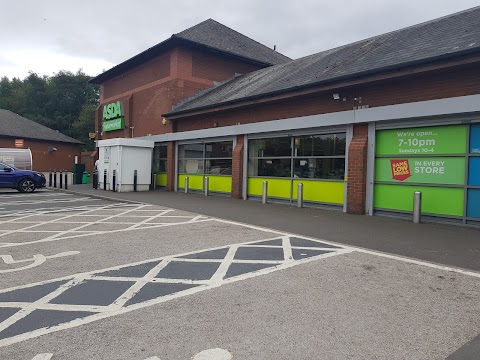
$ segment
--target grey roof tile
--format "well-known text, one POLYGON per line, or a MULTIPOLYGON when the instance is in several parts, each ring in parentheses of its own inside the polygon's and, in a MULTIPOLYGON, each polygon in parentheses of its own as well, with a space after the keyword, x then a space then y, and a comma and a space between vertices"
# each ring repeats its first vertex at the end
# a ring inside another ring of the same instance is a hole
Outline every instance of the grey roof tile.
POLYGON ((153 58, 179 42, 185 44, 189 44, 206 48, 215 51, 243 58, 250 61, 268 66, 283 63, 291 60, 290 58, 236 31, 231 29, 212 19, 208 19, 177 34, 173 34, 170 38, 159 43, 110 69, 90 80, 91 83, 100 84, 120 74, 153 58))
POLYGON ((82 144, 82 142, 67 136, 55 130, 49 128, 5 109, 0 109, 0 136, 4 136, 22 138, 60 142, 82 144))
POLYGON ((405 67, 417 63, 425 63, 433 60, 463 55, 480 51, 480 6, 471 9, 416 25, 315 54, 296 60, 259 70, 236 78, 206 93, 176 107, 167 116, 220 105, 224 103, 237 102, 248 99, 319 84, 333 82, 367 74, 405 67))
POLYGON ((179 38, 193 42, 197 44, 201 45, 230 54, 243 57, 251 60, 269 65, 284 63, 291 60, 289 57, 279 53, 264 45, 212 19, 209 19, 205 21, 174 35, 173 38, 179 38))

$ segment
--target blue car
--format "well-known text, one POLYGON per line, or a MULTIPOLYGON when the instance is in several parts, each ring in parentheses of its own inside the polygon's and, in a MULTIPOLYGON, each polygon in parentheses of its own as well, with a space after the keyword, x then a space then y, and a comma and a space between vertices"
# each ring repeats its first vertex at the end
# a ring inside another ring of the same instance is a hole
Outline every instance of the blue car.
POLYGON ((25 193, 31 193, 35 191, 35 189, 45 187, 46 185, 46 181, 45 176, 41 173, 33 171, 27 170, 20 170, 6 164, 0 163, 0 188, 9 188, 16 189, 20 192, 25 193))

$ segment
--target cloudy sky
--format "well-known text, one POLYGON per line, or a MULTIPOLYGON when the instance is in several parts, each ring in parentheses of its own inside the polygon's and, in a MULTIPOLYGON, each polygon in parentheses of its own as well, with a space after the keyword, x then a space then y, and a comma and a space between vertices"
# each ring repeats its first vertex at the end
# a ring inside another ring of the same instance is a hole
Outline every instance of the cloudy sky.
POLYGON ((50 75, 61 70, 76 71, 80 68, 89 75, 96 75, 179 32, 204 20, 212 18, 270 47, 277 46, 277 50, 292 58, 298 58, 338 46, 464 10, 479 5, 478 0, 365 0, 361 1, 349 0, 338 1, 326 0, 181 0, 174 1, 154 0, 86 0, 77 1, 55 0, 0 0, 1 5, 0 22, 0 76, 25 78, 30 70, 41 75, 50 75))

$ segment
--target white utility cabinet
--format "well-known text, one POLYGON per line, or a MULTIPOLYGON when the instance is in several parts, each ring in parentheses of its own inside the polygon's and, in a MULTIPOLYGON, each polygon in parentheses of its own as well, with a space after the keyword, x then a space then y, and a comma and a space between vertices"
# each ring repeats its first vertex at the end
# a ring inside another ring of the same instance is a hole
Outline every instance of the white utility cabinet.
POLYGON ((117 138, 115 139, 101 140, 97 142, 99 154, 98 175, 98 189, 104 189, 104 177, 105 169, 107 174, 106 189, 113 190, 113 176, 115 170, 115 191, 122 192, 129 192, 134 191, 134 173, 137 169, 137 191, 148 191, 150 187, 152 177, 151 174, 152 154, 154 146, 154 141, 125 138, 117 138))

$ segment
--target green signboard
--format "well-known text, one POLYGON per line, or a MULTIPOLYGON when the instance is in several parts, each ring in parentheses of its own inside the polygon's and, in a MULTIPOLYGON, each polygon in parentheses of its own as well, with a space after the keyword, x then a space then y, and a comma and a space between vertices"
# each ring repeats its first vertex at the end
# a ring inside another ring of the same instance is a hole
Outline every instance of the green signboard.
POLYGON ((453 126, 444 126, 417 128, 386 130, 377 132, 376 139, 376 155, 401 155, 405 156, 412 155, 458 154, 465 154, 467 145, 467 125, 455 125, 453 126))
POLYGON ((465 170, 466 162, 465 157, 415 157, 413 158, 377 158, 375 164, 375 180, 383 182, 408 183, 438 184, 453 185, 463 185, 465 182, 465 170))
POLYGON ((122 102, 119 101, 112 103, 103 106, 103 116, 102 131, 105 132, 124 129, 124 122, 125 124, 124 115, 124 111, 122 102))
POLYGON ((124 116, 123 104, 119 101, 112 103, 105 105, 104 104, 103 113, 103 118, 104 120, 108 120, 121 117, 124 116))
POLYGON ((116 130, 124 129, 124 118, 119 118, 117 119, 108 121, 104 121, 102 124, 102 131, 105 132, 116 130))

